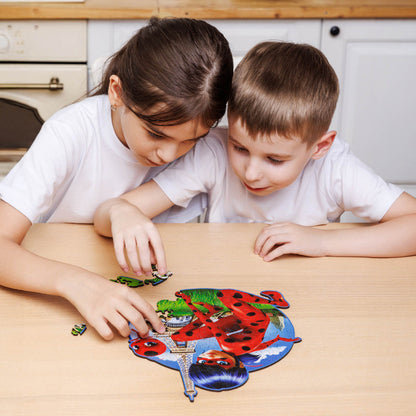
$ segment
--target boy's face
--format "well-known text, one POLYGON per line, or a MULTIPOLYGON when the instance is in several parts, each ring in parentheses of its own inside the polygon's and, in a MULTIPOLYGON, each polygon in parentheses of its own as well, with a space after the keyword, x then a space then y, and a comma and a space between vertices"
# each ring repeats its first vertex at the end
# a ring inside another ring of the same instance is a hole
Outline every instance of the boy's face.
POLYGON ((229 118, 228 155, 230 165, 245 187, 252 193, 256 195, 263 196, 268 195, 275 191, 286 187, 293 183, 302 171, 307 163, 316 153, 316 145, 308 147, 308 145, 297 138, 293 139, 288 139, 273 135, 266 137, 260 136, 253 139, 242 125, 240 119, 229 118))

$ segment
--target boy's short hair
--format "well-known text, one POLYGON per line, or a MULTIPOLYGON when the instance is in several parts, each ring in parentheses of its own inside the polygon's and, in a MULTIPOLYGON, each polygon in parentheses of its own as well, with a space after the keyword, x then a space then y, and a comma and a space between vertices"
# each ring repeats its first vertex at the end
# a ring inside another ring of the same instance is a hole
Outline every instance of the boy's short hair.
POLYGON ((335 72, 322 52, 310 45, 285 42, 263 42, 252 48, 238 65, 233 76, 232 90, 229 102, 229 112, 230 116, 241 119, 243 125, 251 136, 276 134, 288 138, 299 137, 302 141, 312 144, 327 132, 336 106, 339 92, 338 80, 335 72))

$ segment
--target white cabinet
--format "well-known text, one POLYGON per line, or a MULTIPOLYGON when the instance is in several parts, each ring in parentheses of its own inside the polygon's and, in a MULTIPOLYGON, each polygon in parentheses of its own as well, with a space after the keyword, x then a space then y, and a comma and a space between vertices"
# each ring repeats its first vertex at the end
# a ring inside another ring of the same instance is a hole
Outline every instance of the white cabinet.
POLYGON ((416 39, 416 20, 323 20, 321 48, 339 76, 341 91, 340 98, 332 125, 349 144, 356 155, 385 179, 404 187, 407 191, 416 195, 416 39))

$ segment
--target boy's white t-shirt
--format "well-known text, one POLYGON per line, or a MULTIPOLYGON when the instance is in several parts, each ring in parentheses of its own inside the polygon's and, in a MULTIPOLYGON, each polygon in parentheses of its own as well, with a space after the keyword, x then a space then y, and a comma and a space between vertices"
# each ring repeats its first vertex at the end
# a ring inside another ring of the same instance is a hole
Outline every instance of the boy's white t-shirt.
MULTIPOLYGON (((107 94, 89 98, 60 110, 44 123, 41 130, 29 150, 0 184, 0 198, 21 212, 32 222, 59 222, 92 223, 95 210, 101 203, 110 198, 117 197, 143 183, 166 167, 151 168, 143 166, 136 160, 132 152, 119 141, 112 126, 110 105, 107 94)), ((182 209, 167 212, 155 219, 161 222, 186 222, 199 215, 203 208, 202 199, 194 201, 186 212, 182 209)))
POLYGON ((360 217, 372 222, 380 221, 393 203, 403 191, 395 185, 387 183, 351 153, 347 144, 340 139, 336 139, 328 153, 321 159, 309 161, 300 175, 291 185, 266 196, 257 196, 249 192, 240 181, 228 164, 226 140, 228 131, 222 127, 211 131, 209 135, 186 155, 154 178, 163 191, 174 204, 186 207, 192 197, 201 192, 208 193, 208 209, 206 217, 207 222, 259 222, 266 223, 291 222, 303 225, 315 225, 339 221, 341 214, 345 211, 350 211, 360 217))

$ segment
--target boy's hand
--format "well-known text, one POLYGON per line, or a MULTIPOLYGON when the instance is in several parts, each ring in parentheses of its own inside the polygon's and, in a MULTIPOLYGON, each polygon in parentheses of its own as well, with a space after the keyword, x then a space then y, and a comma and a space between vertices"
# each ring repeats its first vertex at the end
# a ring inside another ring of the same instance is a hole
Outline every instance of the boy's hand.
POLYGON ((270 261, 285 254, 295 254, 314 257, 326 255, 324 248, 325 231, 310 227, 303 226, 291 223, 279 223, 267 226, 259 234, 255 242, 254 249, 254 253, 257 254, 266 261, 270 261))
POLYGON ((161 237, 155 225, 135 206, 124 200, 119 199, 118 202, 113 204, 110 211, 111 227, 115 252, 117 260, 123 271, 128 272, 129 266, 126 260, 124 249, 125 249, 128 259, 135 274, 139 276, 143 274, 150 275, 152 272, 151 264, 157 264, 158 270, 161 274, 165 274, 167 270, 165 255, 161 237))
POLYGON ((123 336, 126 337, 130 334, 129 322, 131 322, 137 330, 138 334, 143 338, 147 336, 149 331, 147 320, 156 332, 163 333, 165 329, 153 307, 132 289, 126 286, 109 281, 99 276, 88 273, 88 275, 78 274, 72 276, 72 279, 66 279, 62 293, 79 311, 92 327, 93 326, 104 339, 109 340, 113 339, 113 327, 123 336))

